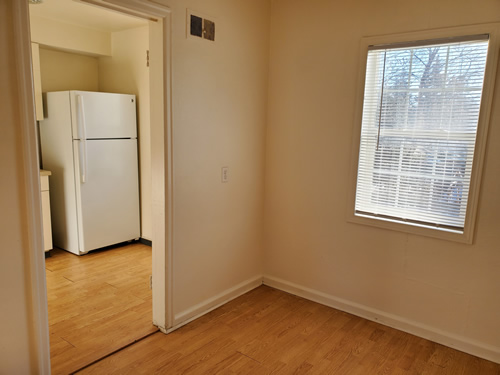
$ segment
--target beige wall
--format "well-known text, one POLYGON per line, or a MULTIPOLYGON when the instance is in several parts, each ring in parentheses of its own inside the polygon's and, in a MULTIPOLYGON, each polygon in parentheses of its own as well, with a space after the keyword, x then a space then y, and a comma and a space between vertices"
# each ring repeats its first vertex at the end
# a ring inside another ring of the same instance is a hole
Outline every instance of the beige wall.
MULTIPOLYGON (((173 76, 174 192, 174 315, 185 316, 185 312, 238 284, 262 274, 264 144, 267 102, 267 83, 269 40, 269 16, 270 4, 268 0, 234 2, 230 0, 213 2, 172 0, 164 2, 173 10, 173 76), (216 43, 186 37, 186 8, 211 16, 216 22, 216 43), (229 183, 221 183, 221 169, 224 165, 229 167, 229 183)), ((113 34, 113 42, 118 43, 116 59, 100 59, 99 89, 129 88, 137 84, 130 75, 124 83, 124 61, 126 44, 135 45, 135 38, 125 32, 113 34), (112 68, 117 70, 115 75, 106 77, 112 68)), ((143 52, 138 52, 134 61, 143 60, 143 52)))
POLYGON ((499 359, 500 347, 500 232, 500 149, 499 108, 499 94, 494 100, 474 244, 467 245, 354 224, 346 222, 352 130, 354 125, 354 107, 356 96, 360 37, 479 23, 500 21, 500 3, 495 0, 484 0, 479 8, 475 1, 427 0, 415 2, 358 0, 350 2, 327 0, 274 0, 272 4, 269 112, 267 133, 265 263, 265 274, 333 297, 391 314, 402 319, 458 336, 494 351, 499 359))
POLYGON ((151 204, 151 176, 150 121, 149 80, 149 69, 146 64, 146 52, 149 48, 149 26, 137 28, 112 33, 112 57, 99 57, 99 91, 107 92, 135 94, 137 98, 140 172, 141 206, 141 237, 152 241, 151 204))
MULTIPOLYGON (((500 150, 495 146, 500 140, 500 129, 491 125, 474 245, 465 245, 346 223, 345 216, 357 71, 359 39, 364 36, 467 24, 498 21, 500 5, 496 0, 485 0, 479 8, 472 0, 426 0, 414 3, 387 0, 383 3, 364 0, 351 2, 272 0, 272 28, 269 34, 269 1, 237 1, 170 0, 166 2, 173 9, 174 228, 174 310, 179 314, 233 286, 262 272, 262 256, 265 274, 321 292, 418 322, 495 347, 500 347, 500 299, 499 245, 500 199, 500 150), (215 43, 185 38, 185 7, 215 16, 217 34, 215 43), (265 255, 262 254, 263 204, 263 171, 266 158, 266 208, 265 255), (230 180, 226 185, 219 182, 221 166, 229 166, 230 180), (269 35, 271 39, 269 94, 267 98, 269 35), (264 144, 267 105, 269 106, 266 150, 264 144)), ((0 372, 27 372, 30 363, 29 300, 25 286, 29 275, 23 259, 26 220, 23 216, 23 196, 22 159, 13 73, 17 66, 7 57, 13 55, 10 1, 0 2, 1 80, 1 111, 4 123, 1 150, 1 225, 4 243, 0 256, 0 293, 5 304, 0 321, 0 372)), ((499 122, 499 95, 494 100, 492 124, 499 122)))
POLYGON ((0 310, 0 374, 29 374, 36 364, 32 349, 32 332, 30 332, 30 299, 28 289, 30 276, 25 252, 27 237, 26 233, 27 219, 24 214, 26 210, 25 184, 21 135, 19 130, 20 108, 18 93, 19 81, 17 81, 18 67, 15 59, 11 58, 16 52, 14 48, 15 35, 13 29, 13 12, 11 3, 7 1, 0 1, 0 112, 2 116, 2 135, 0 139, 0 208, 0 231, 2 242, 0 249, 0 298, 2 302, 0 310))
POLYGON ((59 49, 66 50, 70 52, 74 52, 105 56, 111 54, 111 36, 109 32, 90 29, 66 23, 62 20, 49 19, 37 16, 32 14, 30 18, 31 37, 33 42, 59 49))
POLYGON ((42 91, 44 92, 72 90, 98 91, 99 85, 99 73, 98 58, 75 53, 65 52, 42 48, 40 48, 40 60, 42 91))
POLYGON ((270 2, 266 0, 237 1, 231 0, 206 1, 197 0, 167 1, 173 12, 173 78, 174 242, 174 315, 179 316, 194 306, 262 273, 263 191, 265 125, 266 121, 269 25, 270 2), (201 39, 186 38, 186 7, 212 17, 216 23, 216 41, 212 43, 201 39), (221 169, 224 165, 229 167, 229 183, 221 183, 221 169))

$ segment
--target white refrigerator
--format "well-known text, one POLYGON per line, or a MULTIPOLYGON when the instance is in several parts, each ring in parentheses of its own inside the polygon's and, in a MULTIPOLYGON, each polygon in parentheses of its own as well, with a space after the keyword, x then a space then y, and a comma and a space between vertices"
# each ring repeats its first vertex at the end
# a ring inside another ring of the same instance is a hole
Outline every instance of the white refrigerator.
POLYGON ((140 238, 140 228, 136 111, 136 97, 132 95, 77 91, 48 92, 45 99, 46 109, 45 119, 40 122, 41 153, 43 168, 52 172, 50 192, 54 246, 64 249, 78 255, 107 246, 140 238))

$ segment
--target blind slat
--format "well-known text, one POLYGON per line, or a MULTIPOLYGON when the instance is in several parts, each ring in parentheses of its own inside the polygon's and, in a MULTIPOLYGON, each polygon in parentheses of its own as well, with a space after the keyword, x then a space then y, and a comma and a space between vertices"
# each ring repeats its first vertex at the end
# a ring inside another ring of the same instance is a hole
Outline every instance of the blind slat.
POLYGON ((463 231, 464 225, 486 62, 488 45, 488 39, 476 36, 442 40, 423 44, 419 43, 373 46, 369 49, 368 54, 356 194, 356 211, 359 215, 463 231))

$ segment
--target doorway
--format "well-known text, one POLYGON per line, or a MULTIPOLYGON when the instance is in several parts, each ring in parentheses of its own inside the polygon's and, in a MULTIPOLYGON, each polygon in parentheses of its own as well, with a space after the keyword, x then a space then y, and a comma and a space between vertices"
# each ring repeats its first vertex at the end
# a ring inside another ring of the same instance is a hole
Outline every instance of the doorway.
MULTIPOLYGON (((153 203, 152 212, 154 225, 152 231, 153 241, 153 315, 152 320, 155 325, 165 332, 172 326, 171 281, 172 269, 171 214, 172 184, 171 173, 172 169, 171 146, 171 100, 170 63, 171 53, 170 30, 171 16, 168 8, 147 2, 132 0, 115 0, 112 5, 106 1, 92 1, 85 2, 115 11, 120 11, 150 20, 151 51, 150 66, 150 75, 155 78, 151 80, 151 111, 152 187, 153 203)), ((42 373, 48 373, 48 333, 45 329, 47 318, 45 290, 45 274, 43 270, 43 254, 37 245, 34 245, 33 264, 32 286, 34 298, 37 302, 32 306, 40 327, 36 335, 38 339, 36 343, 42 373)), ((38 169, 35 156, 25 160, 26 169, 33 173, 38 169)), ((22 125, 30 138, 33 132, 31 119, 28 115, 22 125)), ((29 85, 25 85, 26 108, 31 107, 33 92, 30 93, 29 85)), ((39 199, 34 190, 31 198, 33 215, 40 215, 35 206, 39 199)), ((29 59, 21 59, 25 73, 30 71, 29 59)), ((38 244, 38 232, 30 235, 32 242, 38 244)), ((18 25, 26 31, 25 19, 21 19, 18 25)), ((29 36, 26 32, 20 38, 29 43, 29 36)), ((27 7, 20 7, 21 11, 27 15, 27 7)), ((34 222, 41 222, 40 217, 34 222)), ((35 182, 32 175, 31 181, 35 182)))

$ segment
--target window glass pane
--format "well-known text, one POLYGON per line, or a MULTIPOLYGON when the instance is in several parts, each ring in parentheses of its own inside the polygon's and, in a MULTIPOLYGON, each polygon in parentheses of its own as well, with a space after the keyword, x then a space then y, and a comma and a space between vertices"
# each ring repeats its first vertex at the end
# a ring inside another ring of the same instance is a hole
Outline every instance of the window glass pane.
POLYGON ((398 220, 463 229, 466 211, 475 141, 486 61, 488 40, 419 46, 411 48, 377 49, 368 53, 356 197, 356 211, 364 215, 387 217, 398 220))

